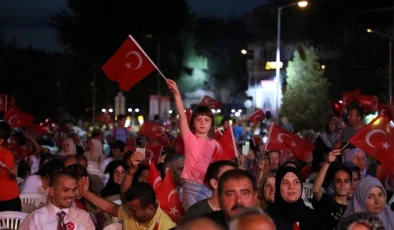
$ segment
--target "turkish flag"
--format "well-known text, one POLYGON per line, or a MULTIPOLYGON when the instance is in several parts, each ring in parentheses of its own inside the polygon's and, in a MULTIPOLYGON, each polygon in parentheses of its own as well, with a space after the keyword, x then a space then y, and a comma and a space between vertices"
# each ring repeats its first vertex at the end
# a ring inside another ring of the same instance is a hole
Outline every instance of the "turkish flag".
POLYGON ((183 156, 184 152, 184 144, 183 140, 181 136, 176 137, 173 141, 173 145, 175 149, 175 152, 178 154, 182 154, 183 156))
POLYGON ((149 161, 149 166, 150 166, 148 171, 147 182, 151 185, 155 192, 157 192, 160 187, 162 183, 162 180, 160 172, 158 170, 155 165, 152 161, 149 161))
POLYGON ((206 106, 212 109, 219 109, 222 105, 221 103, 214 99, 208 96, 204 96, 204 97, 200 103, 201 106, 206 106))
POLYGON ((220 140, 223 135, 224 131, 225 130, 217 129, 215 131, 215 140, 218 141, 220 140))
POLYGON ((381 164, 377 164, 376 173, 376 178, 380 180, 382 184, 385 188, 387 192, 394 192, 394 176, 392 172, 382 165, 381 164))
POLYGON ((101 123, 103 124, 107 124, 105 125, 112 123, 113 121, 112 117, 111 117, 110 113, 106 112, 104 113, 103 113, 99 115, 96 116, 96 120, 101 123))
POLYGON ((265 116, 264 111, 261 109, 259 109, 253 113, 253 114, 247 119, 255 125, 259 122, 263 120, 264 120, 265 116))
POLYGON ((160 157, 162 153, 163 147, 163 145, 157 142, 147 142, 146 145, 145 155, 145 159, 149 160, 155 164, 157 164, 160 157))
POLYGON ((238 157, 238 153, 237 151, 236 144, 233 133, 233 129, 231 125, 230 125, 228 129, 224 132, 218 143, 218 144, 215 149, 213 155, 213 161, 226 160, 234 160, 234 158, 238 157))
POLYGON ((360 91, 361 90, 357 89, 352 91, 342 93, 342 109, 346 109, 348 106, 350 104, 357 99, 360 95, 360 91))
POLYGON ((364 111, 369 112, 374 112, 378 110, 379 103, 377 97, 373 95, 360 95, 357 99, 357 101, 361 107, 362 107, 364 111))
POLYGON ((145 122, 141 127, 140 126, 139 135, 145 136, 153 140, 155 140, 162 144, 165 147, 169 147, 170 145, 170 143, 167 135, 165 131, 165 127, 164 127, 153 122, 145 122))
POLYGON ((380 115, 377 117, 366 126, 357 132, 349 141, 349 142, 363 150, 370 155, 375 159, 379 161, 388 169, 394 174, 394 157, 393 138, 394 127, 390 125, 390 120, 382 115, 380 115))
POLYGON ((130 35, 129 35, 120 48, 116 52, 102 67, 105 74, 110 80, 118 82, 120 87, 123 91, 127 91, 136 84, 153 71, 155 67, 150 59, 143 50, 135 39, 130 35))
POLYGON ((379 106, 379 113, 384 116, 385 116, 390 120, 394 121, 394 112, 393 107, 388 104, 384 104, 380 103, 379 106))
POLYGON ((12 127, 14 128, 19 127, 26 127, 30 125, 33 122, 34 118, 32 115, 25 113, 19 109, 15 106, 5 112, 4 121, 6 122, 12 127))
POLYGON ((290 149, 293 154, 299 159, 308 162, 312 156, 312 152, 316 146, 311 143, 291 132, 282 128, 275 124, 271 125, 266 146, 270 150, 285 150, 290 149))
POLYGON ((0 93, 0 111, 5 112, 7 109, 7 94, 4 94, 0 93))
POLYGON ((256 145, 256 147, 259 146, 261 144, 263 144, 263 140, 261 136, 262 135, 256 135, 252 136, 252 141, 255 147, 256 145))
POLYGON ((177 189, 174 180, 173 180, 171 172, 167 169, 165 175, 165 177, 159 189, 160 193, 157 193, 157 200, 159 201, 161 209, 176 223, 179 224, 181 221, 184 214, 184 209, 177 189))

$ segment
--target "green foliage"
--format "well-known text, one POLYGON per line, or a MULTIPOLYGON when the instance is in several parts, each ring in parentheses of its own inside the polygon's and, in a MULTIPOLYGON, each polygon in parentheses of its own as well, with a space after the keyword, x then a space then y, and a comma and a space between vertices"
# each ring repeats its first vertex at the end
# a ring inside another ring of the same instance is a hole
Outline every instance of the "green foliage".
POLYGON ((283 98, 283 102, 281 110, 281 116, 286 116, 293 125, 296 130, 307 129, 311 129, 318 130, 324 127, 330 112, 329 95, 329 84, 324 77, 324 70, 320 69, 320 63, 318 62, 318 58, 313 48, 302 47, 294 52, 294 56, 292 60, 288 62, 288 67, 286 68, 287 80, 287 88, 283 98))

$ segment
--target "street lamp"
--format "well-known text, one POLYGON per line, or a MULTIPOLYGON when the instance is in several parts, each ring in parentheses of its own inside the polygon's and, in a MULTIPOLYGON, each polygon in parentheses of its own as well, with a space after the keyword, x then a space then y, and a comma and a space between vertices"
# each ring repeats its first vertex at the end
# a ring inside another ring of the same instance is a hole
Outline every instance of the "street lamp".
POLYGON ((276 81, 277 85, 276 100, 276 111, 277 121, 279 124, 279 98, 280 80, 280 45, 281 25, 281 13, 283 9, 298 5, 300 8, 304 8, 308 5, 308 1, 300 1, 298 2, 292 3, 278 8, 277 17, 277 41, 276 60, 276 81))
POLYGON ((242 49, 241 52, 241 54, 246 55, 248 53, 246 49, 242 49))
POLYGON ((392 60, 392 45, 393 37, 389 35, 379 32, 373 30, 368 28, 367 31, 368 33, 372 33, 388 39, 389 39, 389 77, 389 102, 390 106, 393 106, 393 79, 392 60))

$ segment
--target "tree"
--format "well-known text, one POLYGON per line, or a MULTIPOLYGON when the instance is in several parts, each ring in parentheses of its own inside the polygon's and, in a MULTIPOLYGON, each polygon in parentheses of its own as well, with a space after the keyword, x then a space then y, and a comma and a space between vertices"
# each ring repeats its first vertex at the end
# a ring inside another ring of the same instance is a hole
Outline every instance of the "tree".
POLYGON ((281 116, 286 116, 293 125, 296 130, 307 129, 311 129, 318 130, 324 127, 327 121, 328 116, 330 112, 329 87, 329 83, 324 77, 324 70, 320 69, 320 64, 318 61, 318 57, 312 48, 301 47, 294 52, 293 59, 288 62, 288 67, 286 68, 287 82, 287 86, 286 91, 283 97, 283 102, 281 110, 281 116))

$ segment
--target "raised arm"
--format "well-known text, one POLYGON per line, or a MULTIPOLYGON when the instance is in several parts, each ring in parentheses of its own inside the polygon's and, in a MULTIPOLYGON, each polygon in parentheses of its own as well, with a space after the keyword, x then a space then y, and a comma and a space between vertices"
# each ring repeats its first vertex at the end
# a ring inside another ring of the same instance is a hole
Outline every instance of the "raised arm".
POLYGON ((129 168, 124 177, 122 182, 120 191, 123 194, 131 187, 134 176, 137 171, 139 167, 139 164, 142 162, 143 158, 142 154, 138 152, 134 152, 130 157, 130 162, 129 168))
POLYGON ((93 204, 98 208, 102 210, 106 213, 112 216, 117 217, 118 217, 118 213, 119 209, 120 206, 112 202, 107 200, 104 198, 100 197, 93 193, 89 191, 89 181, 88 177, 83 177, 85 178, 81 178, 78 182, 78 190, 81 196, 83 197, 93 204))
POLYGON ((172 79, 167 79, 167 83, 169 88, 173 94, 174 96, 176 106, 179 116, 180 131, 183 138, 187 133, 191 132, 190 131, 189 125, 188 123, 186 113, 184 112, 184 108, 183 103, 179 90, 175 81, 171 80, 172 79))
POLYGON ((340 151, 341 150, 334 150, 330 152, 327 157, 326 160, 321 167, 319 172, 318 173, 312 188, 313 196, 315 200, 319 202, 321 199, 323 194, 321 188, 323 183, 329 167, 331 163, 335 161, 337 156, 341 154, 340 151))

